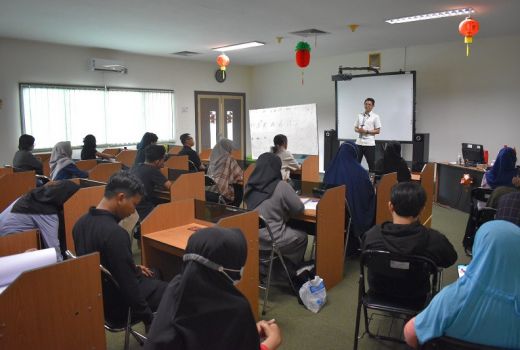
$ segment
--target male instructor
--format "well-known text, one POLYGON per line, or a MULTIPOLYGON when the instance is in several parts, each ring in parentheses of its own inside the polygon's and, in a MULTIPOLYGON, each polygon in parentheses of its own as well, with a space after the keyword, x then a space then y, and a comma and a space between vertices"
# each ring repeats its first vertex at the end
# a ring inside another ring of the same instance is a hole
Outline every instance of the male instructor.
POLYGON ((380 133, 381 124, 379 115, 373 112, 372 111, 375 104, 375 99, 368 97, 364 102, 364 113, 360 113, 358 116, 354 126, 356 131, 359 135, 356 141, 356 145, 358 146, 358 161, 361 163, 364 154, 368 164, 370 173, 374 171, 375 159, 375 135, 380 133))

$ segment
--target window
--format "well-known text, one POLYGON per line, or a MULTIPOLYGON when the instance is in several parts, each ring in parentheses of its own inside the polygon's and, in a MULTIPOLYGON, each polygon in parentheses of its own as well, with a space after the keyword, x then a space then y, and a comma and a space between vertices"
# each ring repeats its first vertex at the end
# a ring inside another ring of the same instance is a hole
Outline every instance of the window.
POLYGON ((58 86, 35 84, 20 84, 22 124, 23 132, 34 136, 36 140, 35 145, 37 149, 52 148, 58 141, 70 140, 73 146, 82 146, 84 135, 93 134, 96 138, 98 145, 120 145, 138 143, 143 135, 147 131, 156 133, 160 141, 170 141, 174 139, 174 92, 170 90, 153 90, 100 87, 66 86, 58 86))

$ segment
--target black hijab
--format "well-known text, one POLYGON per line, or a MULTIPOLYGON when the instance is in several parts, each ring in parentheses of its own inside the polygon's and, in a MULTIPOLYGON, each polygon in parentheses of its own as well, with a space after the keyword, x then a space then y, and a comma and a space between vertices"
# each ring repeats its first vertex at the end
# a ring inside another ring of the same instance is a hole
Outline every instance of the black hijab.
POLYGON ((401 156, 401 146, 399 142, 395 141, 390 141, 387 145, 384 152, 384 156, 382 162, 382 168, 378 170, 383 174, 389 174, 387 173, 397 172, 397 178, 398 182, 411 181, 411 175, 406 163, 401 156))
POLYGON ((34 189, 17 200, 11 211, 12 213, 29 214, 40 214, 44 215, 57 214, 63 209, 63 204, 75 193, 80 189, 80 186, 73 182, 68 180, 62 180, 40 187, 34 189))
MULTIPOLYGON (((203 349, 220 350, 238 349, 243 350, 259 350, 260 342, 253 315, 248 301, 223 273, 209 268, 197 261, 184 261, 183 271, 172 280, 165 291, 148 335, 145 349, 199 350, 203 349)), ((196 231, 187 242, 186 254, 197 254, 224 268, 238 270, 245 265, 247 254, 247 243, 240 230, 212 227, 196 231)), ((238 279, 239 274, 225 271, 231 278, 238 279)))
POLYGON ((248 209, 254 209, 264 201, 270 197, 274 191, 278 183, 282 180, 281 169, 282 162, 280 158, 273 153, 264 153, 257 159, 255 168, 250 177, 246 186, 244 199, 247 205, 248 209))

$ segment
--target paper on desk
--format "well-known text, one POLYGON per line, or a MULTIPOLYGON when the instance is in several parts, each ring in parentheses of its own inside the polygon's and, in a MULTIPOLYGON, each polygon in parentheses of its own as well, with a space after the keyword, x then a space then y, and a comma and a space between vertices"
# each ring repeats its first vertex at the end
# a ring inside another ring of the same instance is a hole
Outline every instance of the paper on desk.
POLYGON ((53 264, 57 262, 56 250, 52 248, 34 251, 12 255, 0 258, 0 293, 21 274, 25 271, 53 264))
POLYGON ((318 205, 319 199, 309 198, 309 200, 304 203, 305 209, 308 210, 316 210, 318 205))

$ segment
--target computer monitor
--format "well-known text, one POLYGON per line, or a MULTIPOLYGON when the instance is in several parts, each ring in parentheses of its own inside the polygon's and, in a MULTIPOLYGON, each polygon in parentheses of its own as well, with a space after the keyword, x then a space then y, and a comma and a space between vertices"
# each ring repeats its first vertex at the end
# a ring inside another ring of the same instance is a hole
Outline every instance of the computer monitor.
POLYGON ((478 164, 484 164, 484 150, 482 145, 478 144, 466 143, 462 143, 462 153, 465 165, 470 166, 475 166, 478 164))

